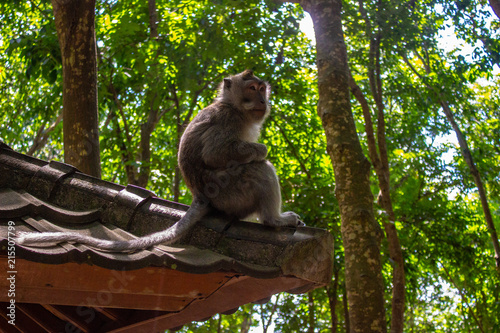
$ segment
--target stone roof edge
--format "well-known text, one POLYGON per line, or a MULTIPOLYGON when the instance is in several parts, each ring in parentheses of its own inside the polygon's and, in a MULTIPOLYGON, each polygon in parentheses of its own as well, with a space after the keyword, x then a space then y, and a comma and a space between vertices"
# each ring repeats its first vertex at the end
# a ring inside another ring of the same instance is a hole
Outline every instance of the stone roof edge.
POLYGON ((176 219, 180 218, 189 206, 156 197, 154 193, 138 186, 131 185, 123 186, 103 180, 81 173, 74 166, 55 161, 48 162, 16 152, 4 146, 0 146, 0 187, 9 187, 16 190, 23 190, 43 201, 67 209, 78 211, 101 209, 101 214, 100 218, 103 223, 109 223, 128 230, 135 213, 141 206, 147 203, 155 208, 154 213, 176 219), (80 192, 78 197, 84 197, 76 208, 72 196, 76 191, 80 192), (159 206, 169 208, 162 211, 159 206))

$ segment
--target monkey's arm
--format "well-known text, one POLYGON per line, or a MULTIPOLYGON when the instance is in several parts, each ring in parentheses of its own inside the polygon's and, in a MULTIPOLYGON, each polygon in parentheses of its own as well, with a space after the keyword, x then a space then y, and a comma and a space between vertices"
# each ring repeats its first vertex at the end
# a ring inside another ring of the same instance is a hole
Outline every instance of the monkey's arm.
POLYGON ((207 130, 204 134, 202 153, 202 157, 206 165, 215 169, 226 168, 234 163, 243 164, 249 163, 255 161, 263 161, 267 155, 267 148, 265 145, 258 143, 244 141, 236 137, 227 135, 225 132, 214 127, 207 130))

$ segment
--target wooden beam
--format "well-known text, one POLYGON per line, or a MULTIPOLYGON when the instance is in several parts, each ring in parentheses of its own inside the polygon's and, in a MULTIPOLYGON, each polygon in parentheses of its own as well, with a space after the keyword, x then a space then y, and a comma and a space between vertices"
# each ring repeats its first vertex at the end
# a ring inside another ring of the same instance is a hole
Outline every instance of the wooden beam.
MULTIPOLYGON (((16 307, 15 318, 15 328, 20 332, 30 333, 31 332, 44 332, 43 328, 39 324, 24 313, 25 312, 19 311, 16 307)), ((7 321, 12 319, 8 318, 4 311, 0 311, 0 316, 6 319, 7 321)), ((2 310, 7 306, 7 303, 1 303, 0 301, 0 306, 2 306, 2 310)), ((7 330, 13 326, 9 324, 11 327, 7 326, 7 330)))
POLYGON ((123 309, 103 308, 95 307, 94 309, 110 320, 115 322, 121 320, 121 318, 127 317, 127 314, 131 312, 132 311, 127 309, 123 309))
MULTIPOLYGON (((111 270, 86 264, 68 263, 55 265, 31 262, 21 259, 16 259, 16 302, 23 303, 55 304, 64 305, 137 309, 149 309, 167 311, 179 311, 196 299, 206 298, 232 278, 236 273, 218 272, 203 274, 190 274, 162 267, 151 267, 129 271, 111 270)), ((6 256, 0 256, 0 269, 8 272, 6 256)), ((9 281, 5 279, 0 279, 0 289, 8 290, 9 281)), ((0 301, 9 301, 7 293, 1 293, 0 301)))
POLYGON ((62 308, 46 304, 42 306, 55 316, 69 323, 79 330, 85 332, 90 332, 90 327, 80 318, 76 316, 71 313, 69 313, 62 308))
MULTIPOLYGON (((19 333, 19 332, 14 325, 13 325, 8 322, 12 319, 8 317, 7 316, 6 311, 0 311, 0 332, 7 333, 19 333)), ((6 309, 6 307, 10 304, 8 303, 4 303, 0 302, 0 306, 2 309, 6 309)))
POLYGON ((51 312, 50 312, 40 305, 36 304, 17 304, 16 308, 21 311, 25 314, 35 322, 42 328, 47 332, 64 332, 67 323, 65 321, 55 317, 51 315, 51 312))
POLYGON ((120 327, 116 325, 113 327, 107 327, 105 331, 116 333, 142 333, 155 332, 178 327, 190 322, 202 320, 209 318, 215 314, 223 312, 229 309, 233 309, 245 304, 257 301, 279 292, 291 290, 310 283, 307 281, 292 277, 281 277, 270 279, 260 279, 245 277, 236 277, 220 288, 216 293, 205 299, 199 299, 194 301, 181 312, 169 313, 162 315, 151 317, 150 313, 137 312, 135 316, 128 317, 128 325, 120 327))
POLYGON ((123 293, 95 292, 62 290, 56 290, 49 292, 45 289, 24 287, 19 289, 19 296, 16 296, 16 302, 24 303, 47 304, 73 306, 80 307, 110 307, 120 309, 160 310, 161 311, 180 311, 196 298, 182 297, 174 297, 158 295, 138 295, 123 293))

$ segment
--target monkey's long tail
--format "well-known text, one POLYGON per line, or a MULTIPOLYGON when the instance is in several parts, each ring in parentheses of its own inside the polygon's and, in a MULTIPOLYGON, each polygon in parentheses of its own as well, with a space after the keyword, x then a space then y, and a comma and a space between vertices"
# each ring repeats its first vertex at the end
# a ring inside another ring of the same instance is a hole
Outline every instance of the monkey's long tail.
POLYGON ((122 252, 148 248, 161 243, 170 244, 174 242, 180 238, 210 211, 209 205, 200 200, 194 199, 192 204, 183 217, 168 229, 128 241, 116 241, 101 239, 83 235, 73 232, 66 232, 18 233, 16 240, 18 244, 29 245, 33 245, 45 243, 51 243, 72 242, 84 244, 100 250, 105 250, 113 252, 122 252))

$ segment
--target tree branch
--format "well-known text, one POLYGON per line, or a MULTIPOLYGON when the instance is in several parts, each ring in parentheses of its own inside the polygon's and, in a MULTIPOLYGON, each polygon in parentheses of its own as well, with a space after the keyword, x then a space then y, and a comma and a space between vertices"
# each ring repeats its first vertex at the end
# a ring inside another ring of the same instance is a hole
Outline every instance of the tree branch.
POLYGON ((455 281, 451 276, 449 272, 443 264, 441 262, 441 265, 448 279, 458 291, 463 301, 463 302, 467 307, 469 311, 469 312, 474 319, 477 324, 480 331, 484 333, 483 327, 469 303, 469 302, 465 294, 462 289, 458 287, 455 281))
POLYGON ((27 155, 31 156, 37 151, 43 148, 47 142, 49 135, 63 119, 63 114, 62 110, 61 110, 55 121, 45 130, 44 131, 44 126, 41 127, 36 136, 31 147, 27 153, 27 155))
POLYGON ((118 139, 118 145, 120 149, 121 154, 123 163, 127 177, 128 183, 135 183, 135 174, 133 168, 131 164, 132 158, 130 153, 125 143, 126 141, 122 139, 122 132, 117 117, 113 115, 112 119, 114 119, 115 127, 116 134, 118 139))
POLYGON ((128 123, 123 110, 123 106, 120 101, 118 97, 118 94, 112 82, 111 80, 108 86, 109 91, 112 93, 115 103, 118 108, 123 124, 124 124, 125 136, 126 139, 128 144, 130 144, 132 140, 130 133, 129 126, 128 128, 128 123))
MULTIPOLYGON (((289 147, 292 154, 296 159, 298 161, 302 171, 303 172, 305 173, 308 179, 311 179, 311 175, 308 170, 304 163, 297 152, 296 148, 288 137, 285 132, 279 124, 271 117, 272 122, 273 121, 274 125, 278 127, 279 130, 289 147)), ((278 111, 278 114, 282 115, 282 113, 278 111)))
POLYGON ((412 65, 408 59, 404 50, 402 53, 404 61, 409 67, 424 83, 431 92, 435 93, 440 104, 447 119, 455 133, 460 147, 461 153, 469 169, 477 188, 486 223, 492 240, 495 254, 495 263, 497 271, 500 275, 500 244, 494 223, 492 218, 486 191, 479 172, 475 164, 466 139, 454 117, 453 112, 445 98, 437 89, 425 82, 422 77, 412 65))

